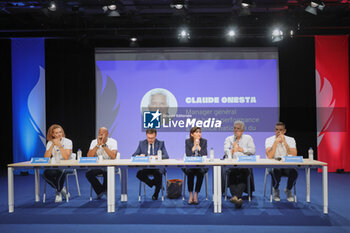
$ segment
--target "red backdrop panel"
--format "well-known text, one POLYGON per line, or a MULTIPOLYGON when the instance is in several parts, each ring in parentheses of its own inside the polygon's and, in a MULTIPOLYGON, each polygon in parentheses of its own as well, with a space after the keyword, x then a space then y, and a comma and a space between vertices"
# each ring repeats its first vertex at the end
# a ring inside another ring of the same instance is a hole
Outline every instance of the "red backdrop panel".
POLYGON ((315 36, 316 75, 317 127, 318 151, 318 160, 323 161, 328 163, 329 172, 334 172, 338 169, 343 169, 350 172, 349 138, 349 78, 349 60, 348 35, 345 36, 315 36))

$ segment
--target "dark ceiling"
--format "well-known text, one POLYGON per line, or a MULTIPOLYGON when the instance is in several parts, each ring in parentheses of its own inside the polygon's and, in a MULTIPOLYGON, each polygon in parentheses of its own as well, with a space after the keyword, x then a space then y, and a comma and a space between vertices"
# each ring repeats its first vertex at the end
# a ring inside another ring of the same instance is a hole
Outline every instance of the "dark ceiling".
POLYGON ((78 37, 127 39, 131 36, 136 36, 142 40, 151 40, 176 38, 180 26, 186 26, 190 31, 192 39, 213 39, 224 38, 226 30, 230 27, 235 27, 240 38, 256 38, 269 37, 272 26, 281 26, 287 35, 293 29, 295 37, 308 36, 319 34, 350 34, 350 0, 333 0, 323 1, 326 7, 316 15, 310 14, 304 10, 311 2, 304 0, 256 0, 250 8, 251 15, 242 15, 240 0, 186 0, 187 6, 185 10, 177 10, 171 7, 172 0, 117 0, 117 9, 120 16, 116 17, 109 17, 102 9, 103 5, 108 5, 110 1, 96 0, 65 0, 57 1, 57 10, 53 12, 49 11, 47 7, 50 1, 0 1, 0 38, 37 36, 44 37, 78 37))

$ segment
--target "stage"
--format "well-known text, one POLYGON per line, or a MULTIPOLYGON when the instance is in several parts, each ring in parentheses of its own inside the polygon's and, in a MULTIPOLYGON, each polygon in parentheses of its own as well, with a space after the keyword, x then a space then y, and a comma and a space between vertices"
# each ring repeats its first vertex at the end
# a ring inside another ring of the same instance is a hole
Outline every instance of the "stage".
MULTIPOLYGON (((228 201, 222 201, 222 214, 213 214, 212 189, 212 176, 209 170, 208 185, 209 201, 205 200, 204 183, 199 198, 199 206, 189 205, 181 199, 172 200, 166 198, 163 203, 160 198, 156 201, 151 200, 153 189, 147 188, 146 200, 142 196, 142 201, 138 203, 138 191, 139 183, 136 177, 136 169, 129 169, 128 190, 128 203, 121 203, 119 179, 116 179, 116 213, 106 213, 106 196, 99 200, 93 194, 93 201, 89 202, 90 186, 85 177, 85 170, 78 170, 81 196, 78 196, 74 178, 70 177, 69 187, 71 194, 70 202, 54 203, 55 193, 51 187, 47 187, 46 203, 40 202, 36 203, 34 199, 34 175, 23 176, 15 175, 15 188, 16 212, 8 214, 7 195, 7 180, 6 171, 1 172, 0 185, 2 191, 0 195, 0 232, 60 232, 64 231, 73 232, 134 232, 138 231, 149 232, 223 232, 231 231, 248 232, 350 232, 350 214, 348 210, 350 192, 349 173, 340 174, 334 173, 328 173, 329 203, 329 213, 326 215, 322 213, 322 173, 318 173, 315 169, 311 169, 311 203, 306 203, 305 175, 304 170, 299 170, 299 175, 296 186, 298 199, 298 203, 288 203, 283 192, 281 190, 281 203, 270 203, 268 197, 263 198, 263 186, 265 169, 254 168, 255 189, 251 203, 246 198, 242 209, 235 209, 233 204, 228 201)), ((168 179, 182 178, 182 171, 177 168, 168 168, 168 179)), ((283 191, 286 181, 283 177, 280 188, 283 191)), ((41 179, 41 201, 43 190, 43 179, 41 179)), ((267 191, 270 184, 268 178, 267 191)))

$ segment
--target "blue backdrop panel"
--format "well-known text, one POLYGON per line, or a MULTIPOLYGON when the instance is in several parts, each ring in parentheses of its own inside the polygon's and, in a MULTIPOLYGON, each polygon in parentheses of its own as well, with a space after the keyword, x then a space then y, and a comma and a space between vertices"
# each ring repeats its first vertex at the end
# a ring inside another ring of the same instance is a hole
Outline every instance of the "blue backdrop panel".
POLYGON ((12 38, 12 90, 13 112, 13 162, 29 161, 31 157, 40 157, 44 155, 46 142, 45 137, 46 126, 45 109, 45 42, 43 38, 12 38))

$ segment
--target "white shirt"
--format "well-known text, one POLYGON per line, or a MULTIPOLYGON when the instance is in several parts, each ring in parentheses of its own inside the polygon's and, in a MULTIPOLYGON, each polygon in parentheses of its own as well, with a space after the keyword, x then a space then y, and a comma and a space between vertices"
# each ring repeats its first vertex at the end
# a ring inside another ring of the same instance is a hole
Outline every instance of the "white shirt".
MULTIPOLYGON (((52 150, 52 155, 55 159, 62 160, 64 159, 60 151, 58 146, 54 145, 53 149, 52 150)), ((72 142, 71 140, 66 138, 62 138, 61 141, 61 143, 64 149, 68 149, 72 150, 73 149, 72 142)), ((49 150, 52 145, 52 141, 48 141, 47 143, 46 150, 49 150)))
POLYGON ((247 155, 251 155, 255 154, 255 145, 253 139, 250 135, 242 134, 242 135, 239 141, 238 139, 237 141, 236 136, 233 135, 226 138, 224 144, 224 152, 227 157, 231 152, 233 147, 233 144, 236 140, 236 142, 239 146, 239 147, 243 148, 243 152, 237 152, 233 154, 234 158, 238 157, 236 156, 247 155))
MULTIPOLYGON (((286 147, 281 143, 278 143, 276 148, 276 152, 275 153, 274 158, 278 158, 283 156, 287 156, 288 155, 286 147)), ((270 137, 265 140, 265 149, 269 148, 273 148, 272 147, 276 139, 276 137, 275 135, 270 137)), ((294 138, 293 137, 289 137, 285 135, 284 135, 286 142, 290 148, 296 148, 296 143, 294 138)))
MULTIPOLYGON (((117 147, 117 142, 116 140, 112 138, 108 138, 106 144, 106 145, 111 151, 119 149, 117 147)), ((102 146, 98 146, 100 147, 97 149, 95 157, 99 157, 97 156, 102 155, 103 157, 103 159, 110 159, 110 158, 102 146)), ((89 150, 90 149, 91 150, 95 147, 96 147, 98 143, 97 144, 97 139, 95 139, 91 142, 89 150)))

